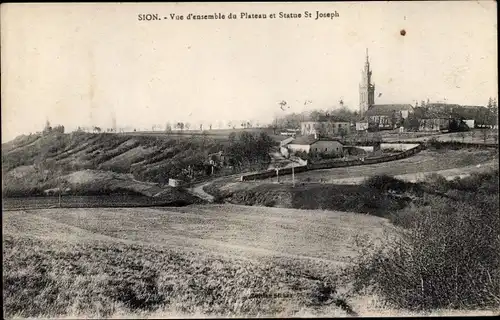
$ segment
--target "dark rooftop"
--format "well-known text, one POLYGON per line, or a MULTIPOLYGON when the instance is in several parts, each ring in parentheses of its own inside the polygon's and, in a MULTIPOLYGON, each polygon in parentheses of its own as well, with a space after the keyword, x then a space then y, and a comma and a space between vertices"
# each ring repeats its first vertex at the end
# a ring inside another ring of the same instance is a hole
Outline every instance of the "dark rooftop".
POLYGON ((404 111, 406 110, 411 111, 413 108, 413 106, 409 104, 377 104, 372 106, 367 110, 365 115, 368 116, 390 116, 392 115, 394 111, 404 111))
POLYGON ((335 141, 340 142, 340 140, 338 139, 326 138, 328 137, 315 138, 314 135, 308 135, 306 136, 300 136, 290 142, 290 144, 309 145, 310 145, 318 141, 335 141))

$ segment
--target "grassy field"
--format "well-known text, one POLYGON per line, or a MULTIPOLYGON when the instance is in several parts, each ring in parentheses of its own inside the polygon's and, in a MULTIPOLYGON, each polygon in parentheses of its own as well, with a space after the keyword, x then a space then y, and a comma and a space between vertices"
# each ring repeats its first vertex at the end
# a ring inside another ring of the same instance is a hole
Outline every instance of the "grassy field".
POLYGON ((342 289, 336 286, 336 272, 357 254, 355 239, 359 237, 376 241, 388 226, 386 220, 371 216, 327 211, 307 211, 222 205, 161 209, 146 208, 112 209, 58 209, 3 213, 4 295, 4 316, 39 317, 82 316, 95 317, 156 315, 162 317, 191 314, 216 315, 316 315, 343 316, 351 314, 348 307, 343 307, 342 289))
POLYGON ((66 318, 148 318, 239 316, 308 317, 314 316, 341 317, 345 316, 462 315, 493 315, 493 311, 469 311, 439 310, 425 314, 393 309, 383 305, 377 296, 349 294, 349 283, 338 274, 342 267, 348 266, 352 258, 359 256, 358 243, 374 242, 378 243, 393 234, 394 227, 385 219, 368 215, 316 210, 304 210, 226 205, 197 205, 180 208, 74 209, 56 209, 3 212, 3 280, 4 316, 8 318, 25 317, 66 318))

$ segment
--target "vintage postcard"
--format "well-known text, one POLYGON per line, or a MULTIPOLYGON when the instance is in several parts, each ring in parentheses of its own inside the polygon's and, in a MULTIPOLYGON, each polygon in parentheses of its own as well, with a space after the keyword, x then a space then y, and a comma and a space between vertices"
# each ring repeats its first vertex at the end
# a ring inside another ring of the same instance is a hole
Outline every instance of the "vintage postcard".
POLYGON ((499 202, 497 2, 493 1, 417 1, 379 2, 188 3, 9 3, 1 5, 1 66, 3 309, 5 318, 188 318, 427 316, 436 315, 498 315, 500 311, 500 223, 499 202))

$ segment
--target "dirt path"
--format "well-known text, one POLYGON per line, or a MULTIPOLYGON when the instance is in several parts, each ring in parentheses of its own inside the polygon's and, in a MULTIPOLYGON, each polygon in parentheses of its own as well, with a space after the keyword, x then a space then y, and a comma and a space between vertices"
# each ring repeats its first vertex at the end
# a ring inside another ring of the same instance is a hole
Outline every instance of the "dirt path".
POLYGON ((208 182, 204 182, 206 183, 196 185, 189 189, 188 190, 191 194, 209 202, 212 203, 214 202, 214 197, 203 190, 204 187, 212 183, 214 181, 210 181, 208 182))

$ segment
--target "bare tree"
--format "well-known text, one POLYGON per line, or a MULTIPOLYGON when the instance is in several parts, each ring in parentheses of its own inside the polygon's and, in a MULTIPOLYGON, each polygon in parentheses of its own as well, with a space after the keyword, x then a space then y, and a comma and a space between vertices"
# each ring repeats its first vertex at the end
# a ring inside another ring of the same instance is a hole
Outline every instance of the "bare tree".
POLYGON ((342 140, 345 141, 345 139, 348 134, 347 130, 345 128, 341 128, 339 129, 339 133, 340 135, 342 140))
POLYGON ((465 132, 461 131, 459 133, 460 138, 462 138, 462 142, 463 144, 466 136, 465 132))
POLYGON ((488 131, 487 129, 483 129, 481 133, 482 135, 483 141, 485 144, 487 140, 489 133, 488 135, 488 131))

